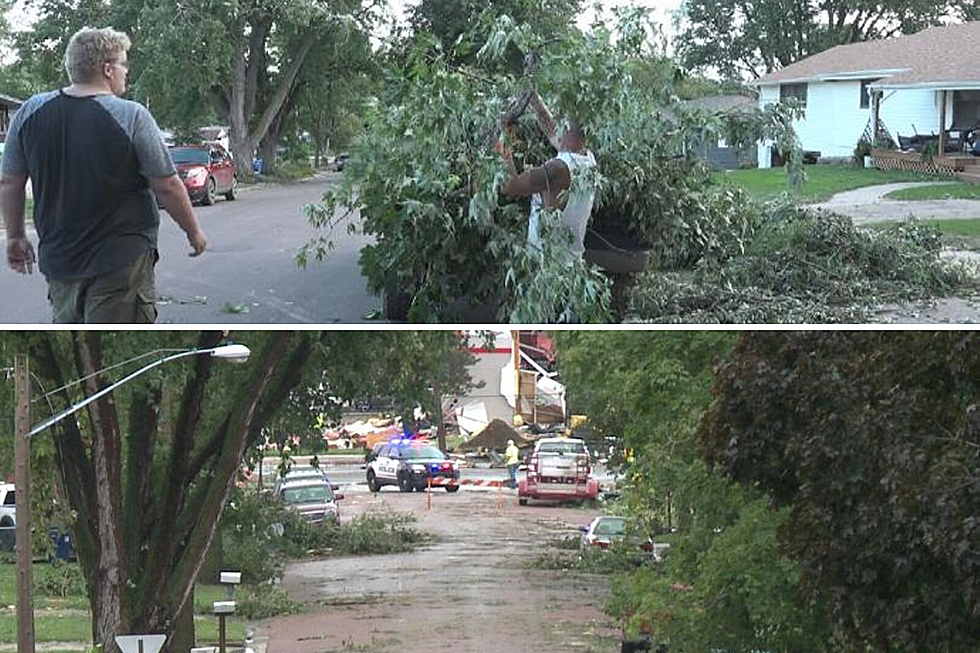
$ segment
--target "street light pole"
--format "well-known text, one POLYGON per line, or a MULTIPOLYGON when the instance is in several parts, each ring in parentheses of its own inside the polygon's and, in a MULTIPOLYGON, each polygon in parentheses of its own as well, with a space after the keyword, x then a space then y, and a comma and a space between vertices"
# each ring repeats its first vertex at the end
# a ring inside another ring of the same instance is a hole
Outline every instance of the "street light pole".
POLYGON ((15 355, 15 495, 16 507, 17 595, 18 653, 35 653, 33 618, 31 538, 30 529, 30 471, 29 438, 78 411, 136 377, 169 361, 192 356, 207 355, 234 363, 244 363, 251 353, 247 346, 231 344, 205 349, 194 349, 176 353, 157 360, 139 369, 31 428, 30 423, 30 403, 28 357, 22 354, 15 355))
POLYGON ((28 433, 30 425, 29 376, 28 356, 19 354, 14 357, 15 377, 15 427, 14 432, 15 476, 16 557, 17 561, 17 653, 34 653, 34 631, 32 589, 32 546, 29 515, 30 507, 30 463, 28 433))

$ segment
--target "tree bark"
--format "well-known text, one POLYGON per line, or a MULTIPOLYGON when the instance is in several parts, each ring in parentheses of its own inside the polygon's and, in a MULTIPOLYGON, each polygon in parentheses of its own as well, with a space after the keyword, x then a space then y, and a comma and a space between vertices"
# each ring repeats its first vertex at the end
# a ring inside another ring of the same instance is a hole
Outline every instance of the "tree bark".
MULTIPOLYGON (((128 630, 126 608, 123 598, 123 588, 127 578, 122 531, 121 482, 121 462, 118 423, 115 416, 115 409, 111 398, 105 396, 91 404, 89 412, 92 429, 92 458, 95 475, 96 507, 96 524, 100 545, 96 575, 99 580, 93 589, 91 596, 95 641, 107 653, 118 651, 114 637, 128 630)), ((87 332, 76 336, 76 350, 84 376, 90 376, 102 366, 98 332, 87 332)), ((93 377, 84 382, 88 395, 98 392, 101 384, 93 377)))
POLYGON ((184 545, 169 574, 166 592, 155 606, 150 607, 146 625, 154 632, 172 632, 174 616, 192 604, 193 587, 221 517, 230 489, 243 456, 247 436, 253 427, 255 418, 278 365, 292 336, 290 332, 276 332, 270 339, 261 355, 253 359, 254 368, 249 380, 239 392, 237 400, 229 411, 230 421, 227 438, 207 478, 199 478, 193 497, 187 504, 194 514, 179 519, 175 526, 184 545))
POLYGON ((239 175, 245 178, 253 178, 252 161, 256 148, 268 132, 273 121, 286 101, 304 64, 317 35, 316 30, 312 27, 283 74, 276 89, 262 113, 251 127, 254 110, 250 110, 248 99, 255 92, 259 77, 253 82, 249 77, 247 61, 259 55, 255 53, 246 52, 246 42, 242 39, 235 56, 235 64, 229 114, 229 139, 239 175))

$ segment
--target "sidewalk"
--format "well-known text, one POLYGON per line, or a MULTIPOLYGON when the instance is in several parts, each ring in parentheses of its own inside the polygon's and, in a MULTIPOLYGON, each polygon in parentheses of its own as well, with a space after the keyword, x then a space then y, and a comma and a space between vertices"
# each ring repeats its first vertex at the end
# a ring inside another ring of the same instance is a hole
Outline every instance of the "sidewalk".
POLYGON ((908 201, 886 199, 884 196, 894 191, 922 186, 949 185, 959 182, 907 182, 870 186, 840 193, 823 203, 808 205, 808 208, 823 209, 851 217, 855 224, 866 224, 888 220, 899 220, 911 217, 922 219, 957 219, 980 218, 980 200, 969 200, 959 199, 908 201))

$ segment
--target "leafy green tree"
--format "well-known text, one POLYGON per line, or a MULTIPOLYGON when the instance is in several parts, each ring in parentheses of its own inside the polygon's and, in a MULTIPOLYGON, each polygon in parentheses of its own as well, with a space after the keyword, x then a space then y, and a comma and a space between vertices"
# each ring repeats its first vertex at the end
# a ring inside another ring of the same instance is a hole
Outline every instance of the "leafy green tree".
POLYGON ((35 93, 67 85, 67 76, 62 62, 69 37, 84 26, 113 25, 116 29, 125 30, 131 26, 122 23, 114 12, 110 0, 81 0, 71 3, 55 0, 44 2, 40 0, 29 0, 23 4, 24 9, 35 17, 29 29, 13 33, 13 42, 18 60, 10 65, 16 69, 21 77, 31 80, 30 93, 35 93))
POLYGON ((231 148, 242 175, 250 175, 252 156, 264 139, 273 153, 305 89, 320 83, 318 76, 346 73, 323 63, 323 57, 335 56, 338 45, 356 44, 344 50, 346 56, 365 57, 366 31, 375 19, 376 2, 352 0, 320 0, 226 3, 213 0, 188 4, 172 0, 151 3, 146 0, 32 0, 27 5, 38 17, 30 29, 17 35, 18 66, 34 84, 32 91, 64 84, 62 59, 69 36, 85 25, 109 25, 129 33, 133 39, 131 84, 134 97, 148 105, 160 123, 187 134, 215 119, 230 125, 231 148))
POLYGON ((701 446, 709 462, 739 483, 768 493, 787 515, 778 532, 780 549, 801 567, 800 585, 809 603, 824 606, 835 635, 852 651, 978 651, 978 559, 970 553, 980 546, 980 528, 975 517, 980 506, 980 432, 977 415, 980 344, 974 332, 838 332, 802 333, 745 332, 728 360, 719 367, 714 400, 700 431, 701 446))
MULTIPOLYGON (((713 188, 710 176, 694 158, 689 144, 730 132, 726 119, 689 110, 679 103, 669 83, 651 93, 647 75, 642 86, 634 82, 634 72, 662 55, 652 35, 655 31, 644 11, 620 12, 616 24, 597 23, 588 35, 570 29, 555 41, 504 15, 491 23, 483 21, 464 37, 479 45, 475 66, 457 63, 421 39, 391 61, 386 85, 375 108, 366 115, 366 131, 354 147, 342 187, 328 191, 322 205, 310 208, 310 222, 320 233, 300 252, 299 264, 328 255, 332 230, 357 213, 364 231, 376 240, 362 250, 361 265, 373 291, 390 296, 406 293, 409 319, 423 321, 454 320, 453 307, 468 303, 497 309, 498 320, 524 323, 609 322, 609 280, 594 267, 566 257, 567 232, 554 212, 545 212, 542 250, 526 247, 528 202, 503 200, 498 191, 508 173, 492 147, 500 131, 499 116, 532 82, 505 64, 513 51, 538 54, 541 63, 532 83, 559 118, 575 117, 585 126, 587 141, 597 157, 600 192, 592 226, 597 232, 629 236, 650 249, 657 265, 666 268, 710 258, 721 260, 742 248, 758 217, 739 194, 713 188)), ((795 142, 787 109, 780 105, 741 119, 742 128, 732 133, 743 139, 763 135, 795 142)), ((552 155, 530 115, 519 124, 518 166, 539 165, 552 155)))
MULTIPOLYGON (((338 152, 347 147, 363 126, 363 115, 375 86, 374 78, 378 75, 377 65, 366 34, 354 32, 345 39, 331 39, 318 42, 310 56, 312 60, 300 77, 297 90, 292 99, 293 107, 288 119, 277 123, 269 135, 281 136, 283 132, 306 132, 312 139, 316 168, 321 165, 322 157, 329 151, 338 152)), ((267 161, 274 150, 263 140, 263 156, 267 161)))
MULTIPOLYGON (((385 378, 404 375, 405 364, 395 370, 377 362, 382 351, 387 361, 397 361, 397 348, 411 346, 409 354, 424 351, 426 358, 414 362, 417 376, 445 378, 441 356, 454 356, 460 341, 442 333, 334 332, 267 332, 235 334, 253 350, 247 366, 219 366, 209 357, 200 356, 152 370, 35 437, 32 444, 37 469, 56 469, 62 493, 76 517, 71 524, 90 594, 94 642, 115 651, 114 634, 130 632, 158 632, 168 634, 168 651, 183 651, 193 646, 192 589, 213 539, 231 487, 238 475, 245 451, 255 445, 266 426, 284 410, 293 412, 293 426, 322 407, 296 399, 301 394, 341 399, 362 396, 365 387, 388 387, 385 378), (421 367, 439 361, 434 371, 421 367)), ((106 385, 114 373, 95 374, 108 365, 130 360, 127 370, 149 360, 144 352, 214 346, 224 338, 220 332, 40 332, 6 332, 1 335, 4 355, 28 352, 36 382, 45 389, 51 404, 36 404, 33 411, 42 415, 68 405, 106 385)), ((36 474, 34 481, 41 488, 53 485, 54 474, 36 474)), ((396 384, 407 402, 414 389, 404 379, 396 384)), ((432 391, 415 385, 416 401, 428 401, 432 391)), ((5 447, 12 439, 12 424, 2 423, 5 447)))
POLYGON ((441 45, 442 51, 452 54, 457 60, 473 62, 476 50, 465 36, 471 32, 474 24, 484 16, 509 15, 516 23, 532 25, 535 32, 551 39, 566 33, 581 11, 584 0, 420 0, 409 12, 409 21, 414 33, 434 36, 441 45))
POLYGON ((947 15, 973 6, 973 2, 958 0, 935 2, 924 0, 880 0, 873 2, 842 0, 823 2, 812 0, 686 0, 683 6, 685 27, 678 36, 678 51, 685 66, 698 69, 713 69, 729 79, 757 78, 774 70, 834 46, 912 33, 939 22, 947 15))
POLYGON ((210 108, 230 126, 231 147, 242 175, 251 175, 251 160, 259 145, 275 126, 284 124, 295 107, 302 88, 303 74, 325 43, 357 37, 373 20, 375 3, 363 4, 357 0, 319 0, 228 3, 208 2, 186 5, 175 0, 159 3, 146 3, 140 14, 140 35, 149 65, 137 84, 147 95, 160 97, 163 105, 156 110, 171 121, 184 122, 210 108), (169 55, 174 51, 184 54, 179 59, 169 55))
POLYGON ((575 331, 556 333, 559 375, 567 388, 574 413, 587 415, 590 425, 601 435, 622 437, 622 447, 634 450, 635 461, 628 471, 637 480, 629 497, 632 505, 656 531, 667 531, 674 527, 687 527, 702 472, 690 472, 698 460, 694 437, 695 429, 710 398, 708 392, 713 380, 712 364, 734 341, 733 335, 725 332, 677 333, 575 331), (688 473, 694 474, 689 495, 682 491, 688 473), (597 365, 602 365, 603 374, 596 375, 597 365))
POLYGON ((624 510, 658 538, 666 538, 672 545, 664 565, 647 565, 613 580, 608 612, 623 620, 627 632, 646 631, 671 650, 778 651, 788 653, 811 653, 828 650, 827 623, 818 609, 807 606, 798 588, 799 567, 779 552, 776 534, 785 514, 768 510, 766 497, 749 488, 744 489, 710 469, 698 454, 696 434, 705 409, 710 405, 714 365, 724 358, 737 336, 721 332, 650 333, 570 332, 557 334, 558 364, 574 410, 588 416, 589 424, 601 434, 621 436, 623 446, 634 450, 633 462, 620 461, 625 477, 625 491, 617 510, 624 510))

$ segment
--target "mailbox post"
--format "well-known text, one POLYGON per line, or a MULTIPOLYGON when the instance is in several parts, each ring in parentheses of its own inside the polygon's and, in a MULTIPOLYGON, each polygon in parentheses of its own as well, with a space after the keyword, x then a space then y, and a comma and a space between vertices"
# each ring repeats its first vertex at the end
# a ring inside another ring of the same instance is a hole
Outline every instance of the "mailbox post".
POLYGON ((235 613, 235 602, 233 598, 235 586, 241 583, 241 572, 225 571, 221 571, 219 575, 220 582, 227 587, 228 596, 228 600, 224 601, 217 601, 213 603, 213 611, 218 616, 219 622, 219 653, 226 653, 226 617, 235 613))

